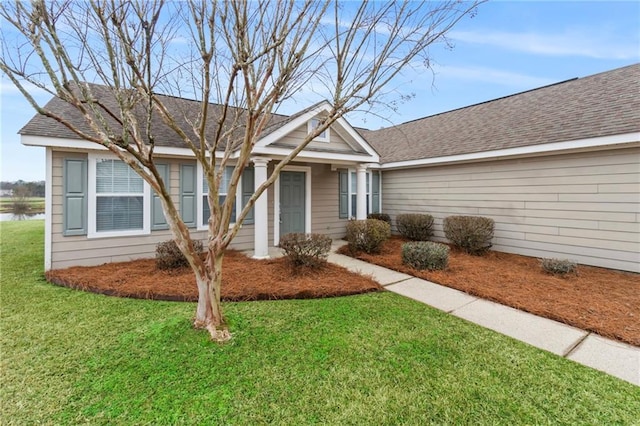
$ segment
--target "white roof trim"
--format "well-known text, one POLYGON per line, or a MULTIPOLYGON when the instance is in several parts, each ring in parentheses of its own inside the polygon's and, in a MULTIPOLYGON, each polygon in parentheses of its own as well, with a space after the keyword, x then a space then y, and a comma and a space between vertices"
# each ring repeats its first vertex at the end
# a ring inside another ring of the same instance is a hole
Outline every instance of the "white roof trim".
POLYGON ((640 132, 584 139, 569 141, 519 147, 465 154, 454 155, 423 159, 401 161, 382 164, 380 168, 384 170, 391 169, 405 168, 426 166, 462 162, 496 159, 504 157, 519 156, 548 153, 567 150, 584 149, 612 146, 614 145, 640 142, 640 132))
MULTIPOLYGON (((68 148, 86 150, 93 150, 106 151, 107 148, 97 143, 81 139, 63 138, 58 138, 39 136, 21 135, 21 143, 26 146, 35 146, 59 148, 68 148)), ((154 150, 154 155, 161 155, 181 157, 195 157, 191 149, 187 148, 167 147, 157 146, 154 150)), ((225 153, 217 151, 215 156, 220 159, 225 153)), ((234 154, 230 157, 235 158, 238 156, 234 154)))
MULTIPOLYGON (((278 141, 288 134, 306 123, 311 119, 315 117, 322 112, 330 110, 331 106, 328 101, 323 101, 314 108, 297 117, 263 138, 256 143, 255 148, 264 148, 278 141)), ((379 162, 379 155, 359 133, 341 116, 334 122, 343 130, 370 156, 375 159, 369 161, 379 162)), ((350 145, 349 141, 345 141, 350 145)))
MULTIPOLYGON (((297 161, 303 159, 317 159, 326 160, 326 162, 339 161, 364 163, 379 162, 379 157, 376 155, 375 157, 365 154, 357 154, 341 153, 318 151, 308 151, 302 150, 295 158, 293 161, 297 161)), ((256 154, 278 156, 287 156, 293 149, 274 147, 269 146, 267 147, 255 147, 252 152, 252 154, 256 154)))
POLYGON ((379 161, 379 156, 377 152, 373 148, 343 117, 339 117, 336 122, 351 136, 369 155, 376 158, 375 162, 379 161))

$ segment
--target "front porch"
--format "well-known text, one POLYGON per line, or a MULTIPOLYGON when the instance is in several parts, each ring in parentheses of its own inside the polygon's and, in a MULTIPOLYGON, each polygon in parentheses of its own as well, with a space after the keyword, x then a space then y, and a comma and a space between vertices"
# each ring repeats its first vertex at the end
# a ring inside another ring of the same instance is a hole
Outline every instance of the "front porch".
MULTIPOLYGON (((369 211, 376 212, 380 210, 380 176, 369 163, 348 163, 334 164, 310 162, 298 162, 285 167, 280 172, 272 187, 258 198, 254 206, 253 245, 253 257, 259 259, 278 257, 277 248, 281 236, 293 232, 326 234, 335 240, 344 237, 346 230, 346 224, 349 219, 365 220, 369 211)), ((270 165, 276 163, 277 159, 262 157, 253 157, 254 177, 254 188, 262 185, 274 171, 270 165)))

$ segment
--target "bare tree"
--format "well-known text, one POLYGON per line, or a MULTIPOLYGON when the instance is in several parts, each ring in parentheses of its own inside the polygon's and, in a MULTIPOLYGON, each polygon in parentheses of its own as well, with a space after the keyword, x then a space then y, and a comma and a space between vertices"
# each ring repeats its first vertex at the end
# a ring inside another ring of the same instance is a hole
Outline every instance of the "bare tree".
POLYGON ((445 35, 464 15, 473 14, 479 1, 341 3, 330 1, 189 1, 185 2, 97 0, 78 2, 71 0, 34 1, 30 4, 0 2, 0 15, 4 19, 0 68, 39 113, 61 123, 83 139, 102 145, 135 170, 159 195, 166 219, 177 243, 194 272, 199 294, 194 326, 207 329, 214 340, 223 341, 230 337, 220 306, 222 263, 225 249, 230 245, 256 200, 276 180, 278 173, 314 139, 345 114, 357 110, 373 110, 398 96, 390 85, 399 73, 420 61, 429 67, 429 46, 446 41, 445 35), (332 106, 321 122, 290 154, 276 163, 270 177, 258 187, 230 227, 238 183, 256 142, 260 139, 281 102, 310 85, 326 92, 332 106), (157 141, 156 130, 159 122, 168 127, 201 164, 208 186, 209 219, 207 255, 204 261, 195 250, 189 233, 156 166, 154 150, 157 141), (70 105, 83 119, 82 127, 58 110, 37 103, 29 91, 32 86, 43 89, 70 105), (225 166, 234 166, 225 201, 218 201, 225 166), (196 102, 181 102, 182 97, 195 98, 196 102))

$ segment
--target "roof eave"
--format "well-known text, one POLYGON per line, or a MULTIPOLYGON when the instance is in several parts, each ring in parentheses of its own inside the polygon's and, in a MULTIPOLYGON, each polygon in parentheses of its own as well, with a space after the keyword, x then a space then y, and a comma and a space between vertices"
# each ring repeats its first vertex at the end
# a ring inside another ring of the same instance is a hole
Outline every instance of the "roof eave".
POLYGON ((535 156, 564 152, 569 152, 589 150, 598 150, 610 148, 620 148, 640 146, 640 132, 629 133, 568 141, 543 144, 472 153, 391 162, 383 163, 380 168, 384 170, 423 167, 471 162, 486 161, 509 158, 535 156))

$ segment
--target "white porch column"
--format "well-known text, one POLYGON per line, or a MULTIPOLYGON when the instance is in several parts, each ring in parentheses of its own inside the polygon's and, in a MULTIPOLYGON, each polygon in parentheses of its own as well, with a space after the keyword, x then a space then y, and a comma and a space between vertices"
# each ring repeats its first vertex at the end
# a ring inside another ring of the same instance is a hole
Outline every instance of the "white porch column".
MULTIPOLYGON (((268 208, 267 191, 264 191, 260 197, 256 201, 254 205, 254 258, 263 259, 269 257, 268 248, 268 208)), ((254 165, 254 188, 256 189, 267 180, 267 165, 270 160, 265 158, 257 157, 251 159, 254 165)))
POLYGON ((366 174, 367 168, 366 164, 358 164, 356 171, 356 198, 357 202, 356 215, 356 220, 362 220, 366 219, 367 214, 366 213, 367 209, 366 200, 366 174))

